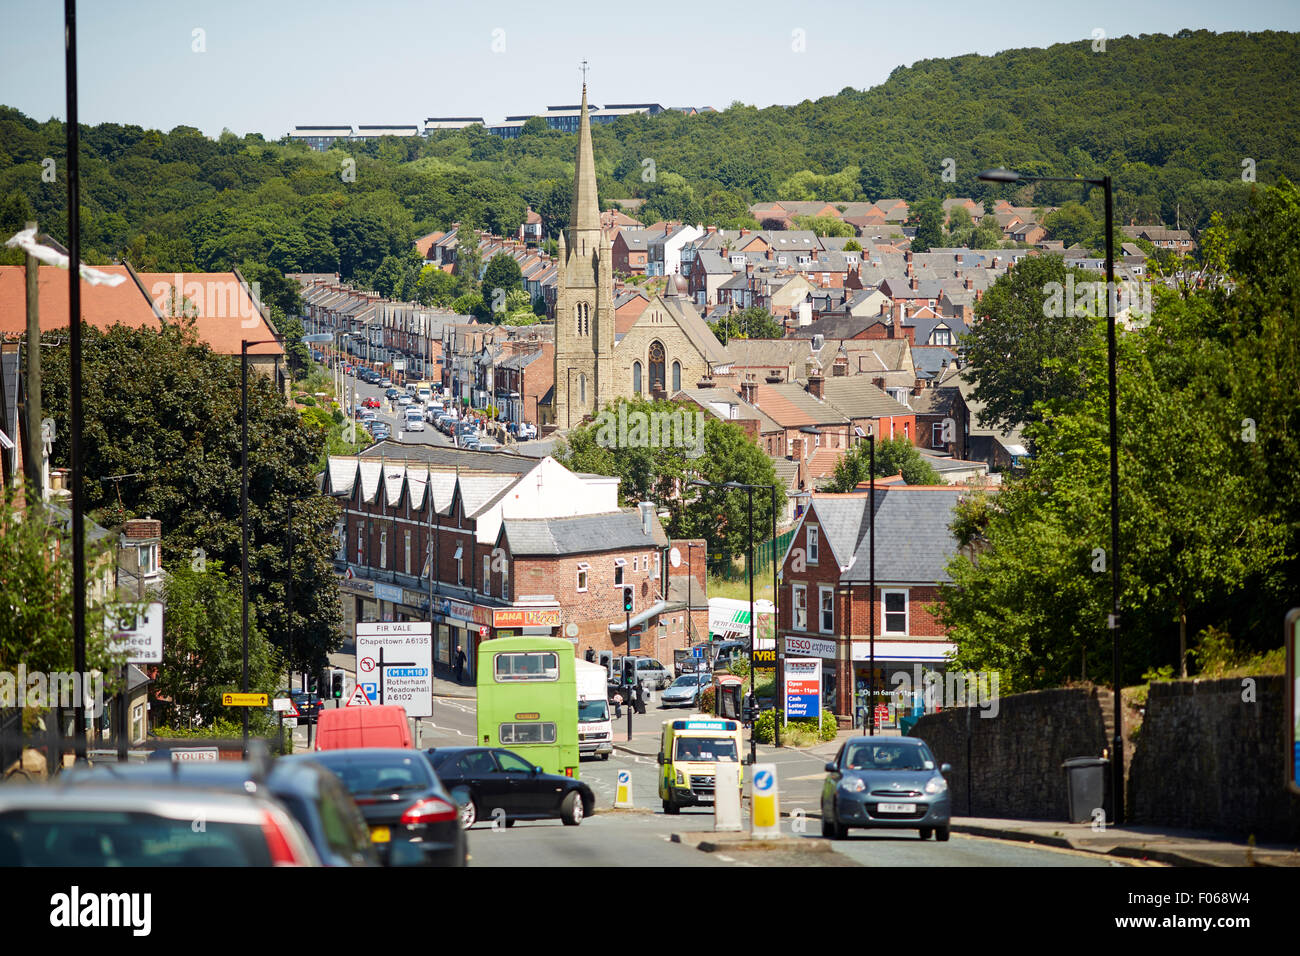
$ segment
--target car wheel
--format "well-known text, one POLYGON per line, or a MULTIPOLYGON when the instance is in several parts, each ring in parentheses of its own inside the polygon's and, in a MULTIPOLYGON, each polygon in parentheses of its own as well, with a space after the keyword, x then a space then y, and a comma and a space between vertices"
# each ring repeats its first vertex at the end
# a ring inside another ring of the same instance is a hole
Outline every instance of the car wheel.
POLYGON ((602 760, 608 760, 610 756, 610 754, 608 753, 604 753, 600 755, 600 756, 602 760))
POLYGON ((452 795, 459 808, 460 824, 462 829, 470 829, 478 819, 477 807, 470 793, 462 789, 453 791, 452 795))
POLYGON ((936 828, 936 839, 940 842, 945 842, 949 841, 950 833, 950 828, 946 826, 936 828))
POLYGON ((571 791, 565 798, 561 807, 561 818, 565 826, 577 826, 581 823, 584 813, 583 801, 580 794, 576 791, 571 791))
POLYGON ((516 820, 511 818, 507 818, 505 822, 506 828, 511 828, 516 824, 516 820))
POLYGON ((663 810, 665 814, 671 815, 675 815, 679 814, 679 808, 676 804, 669 800, 663 800, 663 810))
POLYGON ((932 834, 932 828, 919 828, 920 840, 929 840, 932 834))
POLYGON ((821 823, 822 838, 835 839, 835 832, 833 824, 827 819, 824 816, 821 823))

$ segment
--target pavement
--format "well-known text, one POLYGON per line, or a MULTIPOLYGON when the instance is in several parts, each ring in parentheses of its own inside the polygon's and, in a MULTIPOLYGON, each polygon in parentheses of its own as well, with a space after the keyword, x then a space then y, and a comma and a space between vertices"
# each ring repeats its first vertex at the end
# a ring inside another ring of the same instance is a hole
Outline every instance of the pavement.
MULTIPOLYGON (((951 821, 952 832, 987 838, 1024 843, 1182 867, 1243 867, 1247 866, 1300 867, 1300 846, 1253 843, 1217 833, 1148 826, 1096 826, 1092 823, 1073 824, 1062 821, 1008 819, 954 816, 951 821)), ((658 737, 634 735, 632 742, 616 742, 614 750, 652 758, 658 751, 658 737)), ((859 731, 841 731, 837 738, 799 751, 828 761, 833 759, 844 739, 858 735, 859 731)), ((759 760, 763 761, 783 752, 790 753, 790 748, 777 748, 760 744, 757 748, 759 760)), ((811 809, 804 814, 809 818, 820 819, 820 812, 811 809)))

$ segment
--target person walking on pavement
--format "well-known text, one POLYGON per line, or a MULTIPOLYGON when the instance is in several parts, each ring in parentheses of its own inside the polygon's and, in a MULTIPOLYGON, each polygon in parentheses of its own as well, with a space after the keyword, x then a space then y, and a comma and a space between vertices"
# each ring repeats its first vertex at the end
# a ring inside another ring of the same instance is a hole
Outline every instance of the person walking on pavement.
POLYGON ((462 682, 464 666, 465 667, 466 657, 461 646, 457 645, 455 655, 455 661, 454 665, 455 679, 458 684, 462 682))
POLYGON ((646 714, 646 709, 644 699, 644 693, 642 683, 638 681, 633 687, 631 704, 636 714, 646 714))
POLYGON ((596 660, 596 656, 593 647, 589 646, 586 651, 585 656, 585 661, 594 663, 596 660))

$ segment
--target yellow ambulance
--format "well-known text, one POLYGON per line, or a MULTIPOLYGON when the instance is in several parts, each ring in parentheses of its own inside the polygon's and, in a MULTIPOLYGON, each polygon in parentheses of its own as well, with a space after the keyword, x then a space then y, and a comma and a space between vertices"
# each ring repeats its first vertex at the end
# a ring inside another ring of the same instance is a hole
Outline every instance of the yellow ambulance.
POLYGON ((740 782, 743 789, 742 726, 739 721, 697 714, 686 717, 663 721, 661 743, 657 761, 660 766, 659 791, 665 814, 677 814, 682 806, 712 806, 714 802, 716 764, 725 761, 741 763, 740 782))

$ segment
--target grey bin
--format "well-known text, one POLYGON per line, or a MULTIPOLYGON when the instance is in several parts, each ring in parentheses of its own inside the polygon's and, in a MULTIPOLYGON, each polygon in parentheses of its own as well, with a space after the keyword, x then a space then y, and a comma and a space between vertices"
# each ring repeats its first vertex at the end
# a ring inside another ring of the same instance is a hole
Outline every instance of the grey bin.
POLYGON ((1086 757, 1078 757, 1065 760, 1061 767, 1066 770, 1067 784, 1069 823, 1088 823, 1093 821, 1094 810, 1104 807, 1106 768, 1109 762, 1106 758, 1086 757))

